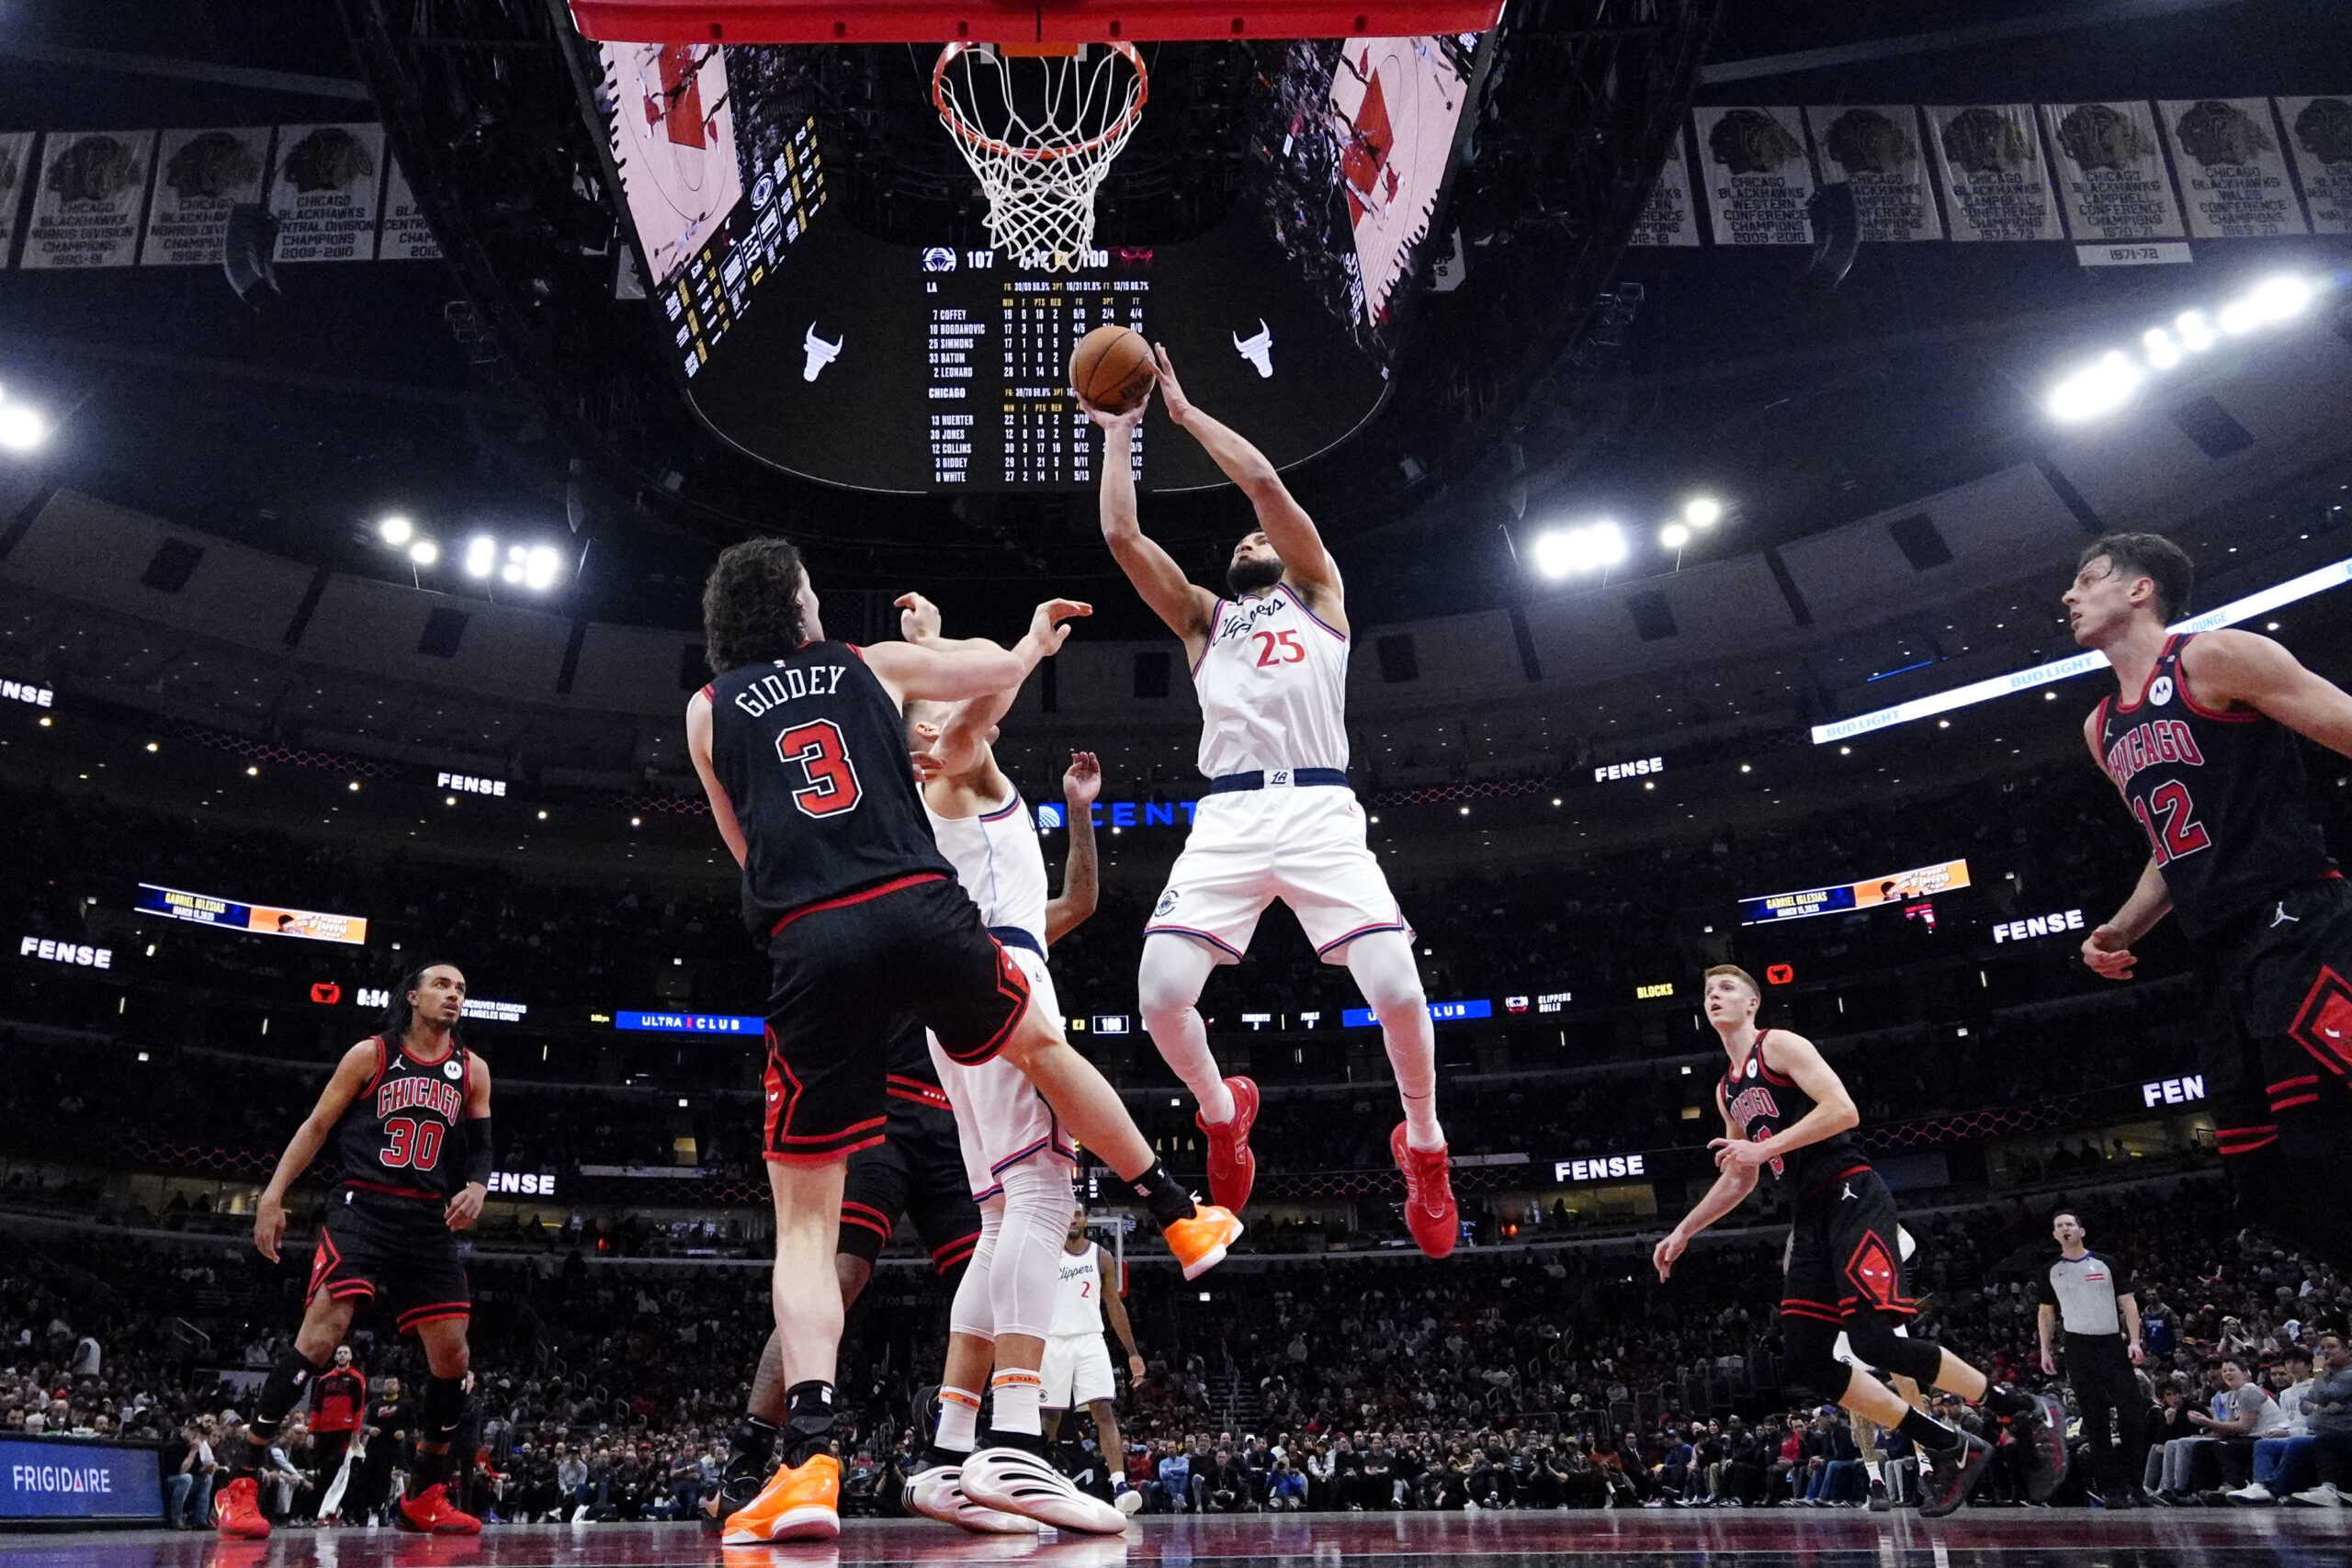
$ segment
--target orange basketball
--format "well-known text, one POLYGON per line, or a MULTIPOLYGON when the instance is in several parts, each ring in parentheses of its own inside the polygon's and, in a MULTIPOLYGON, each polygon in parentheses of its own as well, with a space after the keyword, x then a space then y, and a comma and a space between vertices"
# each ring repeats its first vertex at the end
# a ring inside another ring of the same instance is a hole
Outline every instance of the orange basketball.
POLYGON ((1121 413, 1136 406, 1157 381, 1151 347, 1141 334, 1125 326, 1103 325, 1085 334, 1074 350, 1070 365, 1070 385, 1091 406, 1121 413))

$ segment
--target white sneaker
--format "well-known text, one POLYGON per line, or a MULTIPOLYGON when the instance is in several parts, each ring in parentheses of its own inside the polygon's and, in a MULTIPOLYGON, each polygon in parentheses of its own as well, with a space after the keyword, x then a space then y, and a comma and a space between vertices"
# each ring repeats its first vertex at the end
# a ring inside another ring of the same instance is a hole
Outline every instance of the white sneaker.
POLYGON ((2333 1483, 2323 1482, 2316 1486, 2292 1494, 2287 1500, 2290 1504, 2307 1506, 2336 1508, 2344 1506, 2343 1495, 2333 1483))
POLYGON ((2229 1491, 2226 1495, 2234 1502, 2252 1505, 2272 1504, 2278 1500, 2267 1485, 2258 1482, 2254 1482, 2244 1487, 2229 1491))
POLYGON ((937 1465, 918 1474, 908 1481, 905 1496, 908 1506, 919 1514, 979 1534, 1035 1534, 1038 1527, 1034 1519, 974 1504, 960 1488, 961 1466, 937 1465))
POLYGON ((960 1483, 965 1497, 981 1506, 1064 1529, 1102 1536, 1124 1531, 1128 1517, 1119 1509, 1084 1493, 1043 1459, 1020 1449, 1000 1447, 982 1450, 969 1456, 961 1467, 960 1483))

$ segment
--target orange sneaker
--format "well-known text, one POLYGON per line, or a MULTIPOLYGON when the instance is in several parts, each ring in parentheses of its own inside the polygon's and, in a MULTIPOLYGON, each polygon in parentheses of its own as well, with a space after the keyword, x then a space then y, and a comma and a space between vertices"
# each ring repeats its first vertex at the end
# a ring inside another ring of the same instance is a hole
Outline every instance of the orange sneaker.
POLYGON ((397 1529, 416 1533, 473 1535, 481 1533, 481 1519, 458 1509, 448 1501, 445 1484, 436 1483, 413 1497, 403 1496, 392 1511, 392 1522, 397 1529))
POLYGON ((836 1455, 820 1451, 797 1467, 780 1466, 755 1499, 725 1519, 721 1539, 723 1545, 747 1545, 779 1541, 836 1539, 840 1531, 839 1513, 840 1465, 836 1455))
POLYGON ((256 1540, 266 1539, 271 1533, 271 1526, 260 1511, 255 1479, 250 1475, 237 1477, 220 1489, 212 1501, 215 1527, 222 1536, 256 1540))
POLYGON ((1193 1280, 1223 1260, 1231 1243, 1242 1235, 1245 1227, 1238 1216, 1219 1205, 1197 1205, 1194 1215, 1169 1225, 1162 1233, 1170 1250, 1182 1265, 1183 1279, 1193 1280))
POLYGON ((1459 1235, 1457 1208, 1450 1185, 1450 1159, 1446 1147, 1426 1152, 1408 1147, 1406 1124, 1400 1122, 1390 1137, 1392 1158, 1406 1179, 1405 1219, 1413 1239, 1424 1254, 1432 1258, 1445 1258, 1453 1249, 1459 1235))
POLYGON ((1206 1137, 1208 1179, 1212 1201, 1238 1215, 1245 1207, 1254 1186, 1255 1164, 1248 1141, 1260 1104, 1260 1092, 1252 1078, 1230 1076, 1223 1080, 1234 1101, 1234 1113, 1227 1122, 1212 1125, 1203 1122, 1196 1111, 1195 1123, 1206 1137))

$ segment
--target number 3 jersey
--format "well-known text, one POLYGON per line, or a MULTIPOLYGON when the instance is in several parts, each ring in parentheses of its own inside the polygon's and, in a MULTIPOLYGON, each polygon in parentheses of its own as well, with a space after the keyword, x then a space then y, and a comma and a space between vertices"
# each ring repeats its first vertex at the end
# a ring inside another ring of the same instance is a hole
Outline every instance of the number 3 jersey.
POLYGON ((1343 714, 1350 639, 1313 614, 1286 582, 1256 598, 1217 600, 1209 640, 1192 672, 1204 723, 1198 760, 1199 771, 1211 779, 1240 773, 1309 769, 1346 770, 1350 751, 1343 714))
POLYGON ((448 1055, 428 1063, 376 1035, 370 1041, 379 1055, 375 1074, 337 1121, 329 1143, 339 1161, 344 1185, 360 1191, 401 1198, 444 1201, 464 1186, 462 1155, 457 1145, 471 1074, 471 1052, 453 1040, 448 1055))
POLYGON ((764 942, 788 916, 820 903, 913 879, 949 878, 954 874, 935 844, 912 773, 901 713, 855 646, 831 640, 806 644, 788 658, 731 670, 705 688, 712 705, 711 761, 746 841, 741 889, 743 916, 753 935, 764 942))
POLYGON ((2184 931, 2193 939, 2211 934, 2293 886, 2324 877, 2335 868, 2309 810, 2305 773, 2296 736, 2282 726, 2252 709, 2212 710, 2196 702, 2179 661, 2193 636, 2168 637, 2137 700, 2104 699, 2098 710, 2100 760, 2143 830, 2184 931))

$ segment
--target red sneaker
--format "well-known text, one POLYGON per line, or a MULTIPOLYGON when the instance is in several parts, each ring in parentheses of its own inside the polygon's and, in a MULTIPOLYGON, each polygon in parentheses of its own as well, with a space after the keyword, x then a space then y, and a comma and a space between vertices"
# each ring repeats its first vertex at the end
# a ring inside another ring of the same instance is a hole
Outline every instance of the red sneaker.
POLYGON ((1249 1136, 1260 1106, 1260 1093, 1252 1079, 1243 1077, 1228 1077, 1223 1080, 1234 1101, 1234 1114, 1228 1122, 1214 1125, 1204 1122, 1196 1112, 1195 1124, 1205 1135, 1207 1144, 1207 1169, 1212 1202, 1238 1215, 1248 1201, 1254 1185, 1255 1161, 1249 1145, 1249 1136))
POLYGON ((1391 1133, 1391 1156, 1407 1181, 1405 1217, 1410 1234, 1421 1251, 1432 1259, 1449 1257, 1458 1239, 1459 1229, 1456 1204, 1450 1187, 1450 1159, 1446 1147, 1429 1152, 1408 1147, 1406 1124, 1401 1123, 1391 1133))
POLYGON ((480 1519, 451 1506, 444 1483, 435 1483, 416 1495, 401 1499, 393 1512, 393 1523, 397 1529, 420 1533, 442 1533, 457 1535, 478 1535, 482 1528, 480 1519))
POLYGON ((219 1490, 213 1500, 214 1523, 219 1532, 227 1537, 256 1540, 266 1539, 271 1533, 271 1526, 259 1509, 256 1481, 252 1475, 239 1476, 219 1490))

